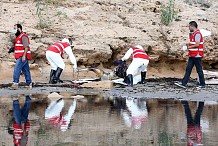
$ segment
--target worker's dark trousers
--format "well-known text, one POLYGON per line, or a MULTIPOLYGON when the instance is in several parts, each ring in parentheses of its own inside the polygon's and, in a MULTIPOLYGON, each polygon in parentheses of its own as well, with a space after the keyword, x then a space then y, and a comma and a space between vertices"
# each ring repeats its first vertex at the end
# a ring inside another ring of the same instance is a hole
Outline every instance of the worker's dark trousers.
POLYGON ((188 101, 182 101, 182 104, 184 108, 186 116, 187 121, 187 125, 196 125, 200 126, 200 121, 201 115, 203 111, 204 106, 204 102, 198 102, 198 107, 195 113, 195 116, 193 117, 189 106, 188 101))
POLYGON ((200 82, 200 86, 205 86, 205 81, 203 72, 202 63, 202 58, 200 57, 189 57, 188 64, 186 68, 186 72, 184 77, 182 81, 182 85, 184 85, 184 86, 188 83, 192 70, 194 66, 195 65, 199 78, 200 82))

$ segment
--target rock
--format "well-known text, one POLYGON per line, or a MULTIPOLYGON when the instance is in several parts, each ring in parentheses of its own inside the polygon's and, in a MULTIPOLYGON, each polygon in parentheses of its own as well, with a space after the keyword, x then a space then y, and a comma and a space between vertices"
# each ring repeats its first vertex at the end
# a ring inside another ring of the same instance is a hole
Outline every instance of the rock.
POLYGON ((82 95, 77 95, 75 96, 71 96, 71 98, 78 99, 83 99, 85 97, 82 95))
POLYGON ((97 81, 99 82, 94 82, 86 83, 80 86, 83 87, 89 87, 98 89, 103 90, 107 89, 111 89, 113 85, 113 82, 111 81, 97 81))
POLYGON ((61 98, 62 98, 64 97, 56 92, 54 92, 50 94, 49 93, 48 98, 51 100, 57 100, 61 98))

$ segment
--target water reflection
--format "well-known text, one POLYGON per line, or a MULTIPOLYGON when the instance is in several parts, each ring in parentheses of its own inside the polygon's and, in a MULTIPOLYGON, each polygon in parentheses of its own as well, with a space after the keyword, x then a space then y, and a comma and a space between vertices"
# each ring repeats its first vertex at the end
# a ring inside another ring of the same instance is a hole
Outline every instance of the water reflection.
POLYGON ((123 110, 122 113, 121 113, 126 125, 129 127, 131 127, 135 129, 140 129, 143 123, 146 121, 148 114, 146 103, 146 101, 141 99, 136 99, 129 97, 130 98, 126 98, 126 102, 127 110, 123 110))
POLYGON ((187 122, 187 145, 190 146, 198 146, 203 145, 202 140, 202 129, 200 121, 201 121, 201 115, 203 111, 204 106, 204 102, 198 102, 198 107, 193 118, 190 107, 188 101, 182 101, 183 106, 185 111, 187 122))
POLYGON ((25 102, 23 107, 21 108, 20 109, 20 104, 17 96, 13 97, 13 116, 14 114, 13 123, 13 129, 9 133, 13 134, 13 141, 15 146, 26 146, 27 144, 28 138, 30 127, 30 123, 28 119, 29 112, 31 103, 31 99, 29 95, 28 94, 25 98, 25 102))
POLYGON ((143 123, 145 123, 146 120, 148 116, 148 112, 146 104, 146 100, 144 99, 140 99, 129 97, 127 98, 114 98, 111 102, 111 109, 112 111, 115 110, 121 115, 124 121, 126 126, 129 127, 136 129, 140 129, 143 123))
POLYGON ((74 98, 66 114, 64 116, 63 113, 63 109, 65 105, 65 102, 63 98, 58 98, 60 99, 52 100, 51 101, 49 105, 45 111, 45 118, 48 122, 52 124, 56 127, 61 129, 61 131, 66 131, 70 126, 71 119, 75 111, 76 107, 77 100, 75 99, 74 98))
MULTIPOLYGON (((91 146, 116 145, 139 146, 174 146, 197 145, 214 146, 218 145, 217 134, 218 126, 218 105, 213 103, 185 101, 160 99, 150 99, 120 98, 112 97, 108 98, 100 96, 88 96, 82 99, 68 98, 75 95, 71 93, 61 93, 62 97, 48 99, 46 95, 31 95, 31 99, 23 96, 25 103, 21 100, 11 100, 5 103, 0 102, 0 114, 3 118, 0 118, 0 145, 9 146, 13 145, 13 137, 7 133, 13 134, 13 127, 7 131, 6 126, 8 125, 5 114, 12 108, 15 112, 15 105, 25 105, 20 107, 20 111, 29 105, 31 100, 31 109, 26 108, 29 110, 29 115, 26 121, 29 121, 31 125, 31 129, 26 128, 28 130, 28 145, 45 146, 56 146, 75 145, 82 146, 86 145, 91 146), (207 129, 205 131, 205 124, 207 129)), ((13 120, 12 126, 14 122, 19 123, 18 121, 13 120)))

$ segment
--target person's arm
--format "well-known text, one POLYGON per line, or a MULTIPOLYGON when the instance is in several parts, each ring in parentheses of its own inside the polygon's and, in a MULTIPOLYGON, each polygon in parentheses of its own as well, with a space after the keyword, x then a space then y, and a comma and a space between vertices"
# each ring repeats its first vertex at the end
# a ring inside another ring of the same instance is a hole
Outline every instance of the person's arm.
POLYGON ((74 64, 74 67, 72 68, 77 69, 77 62, 75 57, 70 46, 66 48, 65 47, 65 51, 68 55, 72 64, 74 64))
POLYGON ((133 49, 131 47, 126 53, 122 59, 120 60, 124 61, 128 59, 129 59, 133 52, 133 49))
POLYGON ((26 36, 23 36, 22 39, 22 43, 24 47, 24 53, 22 57, 22 61, 23 63, 26 59, 26 55, 28 51, 29 46, 28 39, 26 36))
POLYGON ((191 46, 188 46, 188 49, 198 48, 200 44, 201 35, 200 34, 196 34, 195 39, 195 44, 191 46))

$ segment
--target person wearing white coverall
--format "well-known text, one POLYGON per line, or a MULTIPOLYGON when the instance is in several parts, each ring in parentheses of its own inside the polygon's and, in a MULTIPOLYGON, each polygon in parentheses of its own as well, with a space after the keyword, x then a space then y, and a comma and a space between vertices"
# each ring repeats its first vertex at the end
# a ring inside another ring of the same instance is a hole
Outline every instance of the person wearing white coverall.
POLYGON ((70 107, 69 108, 68 112, 63 117, 62 111, 64 107, 64 100, 61 98, 55 101, 51 101, 51 102, 48 107, 45 111, 45 118, 48 122, 53 124, 55 126, 61 129, 61 131, 66 131, 68 128, 70 124, 71 118, 72 117, 74 113, 76 108, 77 101, 78 100, 74 99, 70 107))
POLYGON ((69 56, 69 58, 73 66, 74 71, 76 71, 77 67, 77 62, 75 57, 72 51, 72 49, 73 47, 71 38, 64 38, 61 42, 57 42, 52 45, 51 46, 47 48, 46 55, 46 57, 49 62, 51 67, 50 78, 49 83, 55 84, 58 83, 64 83, 62 82, 64 81, 60 80, 60 76, 65 67, 65 64, 63 58, 62 58, 65 51, 69 56))
POLYGON ((141 84, 145 84, 145 80, 146 76, 147 68, 149 62, 149 58, 147 54, 145 52, 142 46, 140 45, 138 45, 134 47, 129 49, 121 60, 124 61, 130 58, 131 54, 133 59, 127 70, 127 73, 128 85, 133 86, 133 76, 137 74, 139 72, 141 72, 141 84))
POLYGON ((140 129, 143 123, 147 120, 148 114, 146 103, 146 101, 142 101, 141 99, 127 98, 126 99, 126 105, 128 109, 128 111, 124 111, 122 112, 122 116, 126 125, 129 127, 131 127, 135 129, 140 129))

